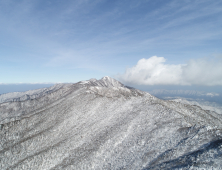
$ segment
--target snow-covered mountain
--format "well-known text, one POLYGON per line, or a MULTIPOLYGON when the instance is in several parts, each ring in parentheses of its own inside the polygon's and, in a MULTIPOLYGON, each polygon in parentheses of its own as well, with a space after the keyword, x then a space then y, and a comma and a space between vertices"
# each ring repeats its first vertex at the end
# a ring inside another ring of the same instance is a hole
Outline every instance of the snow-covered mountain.
POLYGON ((170 90, 160 89, 156 89, 149 92, 153 95, 159 95, 157 96, 162 95, 162 96, 165 95, 179 95, 194 96, 199 96, 204 97, 202 96, 211 97, 220 96, 220 94, 216 93, 207 93, 202 91, 186 90, 170 90))
POLYGON ((192 169, 203 168, 207 169, 212 168, 218 169, 222 168, 222 116, 213 111, 205 110, 198 106, 188 104, 176 101, 161 100, 145 92, 125 86, 121 83, 109 77, 105 77, 100 80, 92 79, 72 84, 61 84, 48 88, 13 94, 11 93, 0 97, 0 169, 55 169, 138 169, 192 169))
POLYGON ((177 97, 169 97, 166 99, 171 100, 177 102, 178 102, 190 105, 195 105, 200 107, 205 110, 210 110, 215 112, 219 114, 222 114, 222 106, 220 104, 213 102, 206 101, 202 99, 198 100, 200 99, 185 98, 177 97))
POLYGON ((33 99, 36 98, 41 97, 47 94, 55 91, 63 87, 64 86, 70 85, 68 84, 57 84, 53 86, 48 88, 43 88, 35 90, 31 90, 24 92, 15 92, 3 94, 0 94, 0 103, 15 101, 24 101, 29 99, 33 99))

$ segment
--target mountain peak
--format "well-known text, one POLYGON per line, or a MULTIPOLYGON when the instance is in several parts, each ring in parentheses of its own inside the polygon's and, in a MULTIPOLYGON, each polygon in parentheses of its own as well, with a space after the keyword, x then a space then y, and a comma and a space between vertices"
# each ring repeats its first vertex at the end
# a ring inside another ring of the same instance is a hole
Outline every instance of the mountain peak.
POLYGON ((100 85, 104 87, 125 87, 123 84, 116 80, 108 76, 106 76, 97 81, 98 83, 98 85, 100 85))
POLYGON ((107 80, 114 79, 108 76, 105 76, 101 79, 103 80, 107 80))
POLYGON ((88 84, 87 85, 97 86, 104 87, 126 87, 123 84, 116 80, 108 76, 106 76, 104 77, 99 80, 98 80, 94 78, 89 80, 83 81, 80 82, 80 84, 84 85, 88 84))

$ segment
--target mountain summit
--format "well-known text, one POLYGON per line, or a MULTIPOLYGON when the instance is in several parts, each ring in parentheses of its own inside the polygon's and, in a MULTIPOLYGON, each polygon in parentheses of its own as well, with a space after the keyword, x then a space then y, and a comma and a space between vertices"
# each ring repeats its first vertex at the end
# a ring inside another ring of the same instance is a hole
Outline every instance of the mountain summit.
POLYGON ((108 87, 125 87, 123 84, 116 80, 110 77, 106 76, 101 79, 99 80, 93 79, 91 79, 87 81, 82 81, 79 83, 84 84, 88 84, 93 86, 108 87))
POLYGON ((0 169, 41 169, 54 169, 52 170, 64 169, 68 170, 73 169, 193 169, 203 168, 205 169, 214 168, 218 169, 222 168, 222 116, 212 111, 204 110, 198 106, 185 104, 173 101, 161 100, 145 92, 125 86, 116 80, 109 77, 104 77, 100 80, 92 79, 72 84, 60 84, 47 88, 18 93, 11 93, 0 96, 0 151, 1 155, 0 164, 0 169))

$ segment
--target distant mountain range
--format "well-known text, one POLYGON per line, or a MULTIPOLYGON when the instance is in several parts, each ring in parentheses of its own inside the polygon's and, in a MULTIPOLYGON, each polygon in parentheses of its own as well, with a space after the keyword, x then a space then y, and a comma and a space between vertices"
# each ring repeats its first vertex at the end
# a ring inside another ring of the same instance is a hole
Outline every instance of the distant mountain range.
POLYGON ((116 80, 109 77, 104 77, 100 80, 92 79, 72 84, 60 84, 47 88, 23 92, 5 94, 0 96, 0 169, 4 170, 9 169, 25 170, 30 169, 47 169, 56 170, 63 169, 67 170, 76 169, 141 169, 145 170, 152 169, 208 169, 213 168, 218 169, 222 168, 222 116, 214 111, 210 110, 205 110, 200 106, 178 101, 162 100, 150 94, 124 85, 116 80))
POLYGON ((195 96, 204 96, 211 97, 220 96, 220 94, 216 93, 209 93, 197 91, 189 90, 168 90, 160 89, 156 89, 152 91, 150 91, 150 94, 155 95, 180 95, 195 96))

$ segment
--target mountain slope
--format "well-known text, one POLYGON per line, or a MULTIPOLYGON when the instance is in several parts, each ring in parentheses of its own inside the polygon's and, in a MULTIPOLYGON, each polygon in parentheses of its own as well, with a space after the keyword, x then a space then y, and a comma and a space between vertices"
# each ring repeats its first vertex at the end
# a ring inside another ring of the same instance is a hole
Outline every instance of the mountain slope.
POLYGON ((214 112, 204 110, 199 107, 184 104, 172 101, 167 101, 161 100, 147 93, 131 88, 125 86, 119 82, 109 77, 105 77, 100 80, 93 79, 72 84, 64 85, 48 93, 30 98, 2 103, 0 105, 0 169, 93 169, 164 169, 181 168, 185 169, 193 167, 207 168, 211 167, 218 168, 222 168, 222 117, 214 112))
POLYGON ((45 95, 49 93, 51 93, 58 90, 59 89, 65 86, 67 86, 70 84, 57 84, 53 86, 48 88, 43 88, 34 90, 30 90, 25 92, 14 92, 5 94, 1 94, 0 97, 0 103, 15 101, 22 101, 30 99, 38 98, 45 95))

